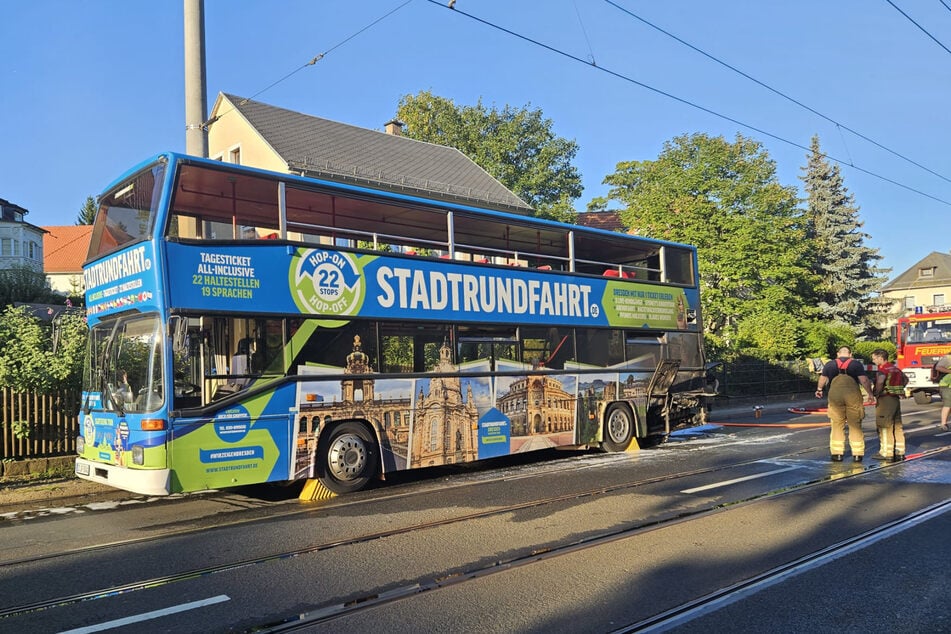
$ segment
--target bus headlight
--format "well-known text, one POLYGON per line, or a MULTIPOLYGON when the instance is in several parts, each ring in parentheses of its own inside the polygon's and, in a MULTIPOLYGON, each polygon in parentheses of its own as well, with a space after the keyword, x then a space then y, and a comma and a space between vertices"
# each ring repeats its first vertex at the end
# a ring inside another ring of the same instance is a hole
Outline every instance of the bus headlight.
POLYGON ((139 445, 133 445, 132 450, 132 454, 133 464, 140 465, 144 465, 144 448, 139 445))
POLYGON ((80 455, 84 453, 85 445, 85 440, 83 436, 78 436, 76 440, 76 452, 80 455))

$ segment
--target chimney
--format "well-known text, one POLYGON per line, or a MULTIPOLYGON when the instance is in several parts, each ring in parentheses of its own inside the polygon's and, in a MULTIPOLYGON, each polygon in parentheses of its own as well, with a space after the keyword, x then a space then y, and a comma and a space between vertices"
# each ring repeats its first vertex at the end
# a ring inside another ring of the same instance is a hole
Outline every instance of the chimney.
POLYGON ((384 124, 384 129, 386 134, 397 136, 401 136, 403 127, 405 124, 397 119, 393 119, 388 122, 384 124))

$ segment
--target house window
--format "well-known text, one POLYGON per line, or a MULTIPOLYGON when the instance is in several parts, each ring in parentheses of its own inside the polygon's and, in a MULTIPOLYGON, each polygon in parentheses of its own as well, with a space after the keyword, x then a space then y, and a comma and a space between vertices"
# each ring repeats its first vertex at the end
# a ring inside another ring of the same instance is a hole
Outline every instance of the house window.
POLYGON ((12 247, 10 238, 3 238, 0 242, 0 255, 5 256, 12 256, 12 247))
POLYGON ((35 259, 35 243, 29 241, 28 246, 28 257, 31 259, 35 259))
POLYGON ((945 304, 945 293, 933 294, 933 305, 937 306, 941 306, 945 304))
POLYGON ((240 147, 230 150, 230 162, 233 164, 241 164, 241 152, 240 147))
POLYGON ((906 310, 913 310, 916 305, 915 296, 906 296, 904 299, 904 306, 906 310))
POLYGON ((919 278, 933 278, 935 271, 935 267, 929 267, 925 268, 919 268, 919 278))

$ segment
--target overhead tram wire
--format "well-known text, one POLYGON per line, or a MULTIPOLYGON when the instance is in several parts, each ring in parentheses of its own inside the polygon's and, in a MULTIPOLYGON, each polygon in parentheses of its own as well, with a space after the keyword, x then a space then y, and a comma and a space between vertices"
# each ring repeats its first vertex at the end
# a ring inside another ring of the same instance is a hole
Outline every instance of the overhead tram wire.
POLYGON ((792 97, 741 70, 658 26, 616 3, 612 0, 603 0, 608 4, 616 8, 622 12, 707 58, 783 98, 797 105, 815 115, 891 154, 951 184, 951 178, 945 176, 886 146, 792 97))
MULTIPOLYGON (((939 46, 951 55, 951 50, 927 30, 890 0, 884 0, 891 6, 924 33, 939 46)), ((944 7, 951 9, 945 3, 944 7)), ((942 0, 942 4, 944 4, 943 0, 942 0)))
MULTIPOLYGON (((315 64, 320 61, 327 55, 355 38, 411 3, 414 0, 405 0, 405 1, 323 52, 317 55, 307 62, 249 97, 243 99, 239 105, 243 105, 249 101, 269 90, 304 69, 315 64)), ((217 116, 202 123, 202 127, 206 129, 217 120, 235 110, 235 108, 233 108, 217 116)))
MULTIPOLYGON (((567 52, 451 6, 448 6, 437 0, 426 0, 431 4, 446 9, 496 30, 612 76, 716 117, 789 145, 811 153, 812 149, 801 144, 734 118, 627 76, 619 72, 583 59, 567 52)), ((842 160, 826 153, 820 153, 820 156, 843 166, 849 167, 855 170, 947 206, 951 206, 951 201, 948 201, 872 171, 842 160)))

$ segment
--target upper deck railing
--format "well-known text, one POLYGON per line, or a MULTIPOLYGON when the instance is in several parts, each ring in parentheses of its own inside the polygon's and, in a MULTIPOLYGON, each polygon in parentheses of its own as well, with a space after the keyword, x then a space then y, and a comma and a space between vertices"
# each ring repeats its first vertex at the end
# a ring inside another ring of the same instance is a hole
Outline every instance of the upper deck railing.
POLYGON ((235 241, 277 239, 300 244, 370 249, 483 264, 517 266, 695 287, 697 282, 695 251, 689 246, 640 237, 387 192, 189 158, 182 161, 175 175, 165 236, 176 240, 235 241))

